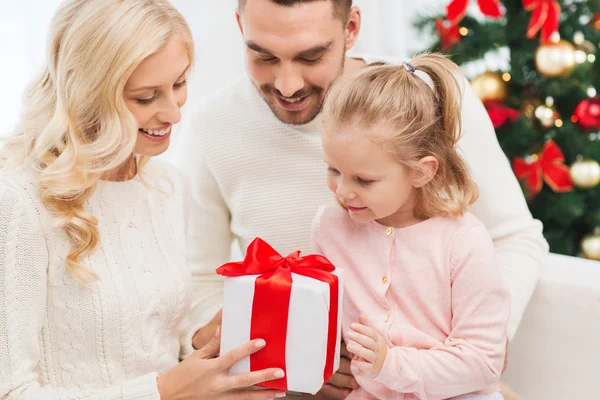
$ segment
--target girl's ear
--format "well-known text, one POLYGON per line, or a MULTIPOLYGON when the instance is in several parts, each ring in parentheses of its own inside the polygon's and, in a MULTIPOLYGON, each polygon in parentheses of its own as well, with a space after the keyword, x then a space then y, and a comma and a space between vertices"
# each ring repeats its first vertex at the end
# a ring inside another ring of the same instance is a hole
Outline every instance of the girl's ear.
POLYGON ((419 167, 417 171, 413 180, 413 187, 419 188, 425 185, 431 181, 434 177, 439 167, 439 161, 435 157, 431 156, 426 156, 419 160, 419 167))

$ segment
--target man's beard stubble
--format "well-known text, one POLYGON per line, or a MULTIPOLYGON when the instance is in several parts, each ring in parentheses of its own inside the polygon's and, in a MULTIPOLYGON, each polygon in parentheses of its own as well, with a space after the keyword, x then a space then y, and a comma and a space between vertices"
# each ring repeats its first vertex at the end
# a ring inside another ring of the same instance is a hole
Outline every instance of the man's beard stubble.
POLYGON ((275 117, 285 124, 298 125, 304 125, 310 123, 319 115, 322 110, 326 95, 328 91, 336 80, 341 77, 344 70, 346 55, 346 48, 344 47, 339 70, 335 78, 326 89, 316 86, 312 86, 308 88, 303 88, 292 95, 290 98, 294 99, 303 97, 309 94, 318 96, 318 104, 312 108, 307 116, 300 120, 295 117, 293 112, 287 112, 278 107, 274 102, 273 97, 278 96, 285 97, 272 84, 264 84, 259 87, 253 82, 258 91, 265 102, 269 107, 275 117), (288 119, 279 114, 278 111, 285 113, 288 115, 291 113, 292 117, 288 119))

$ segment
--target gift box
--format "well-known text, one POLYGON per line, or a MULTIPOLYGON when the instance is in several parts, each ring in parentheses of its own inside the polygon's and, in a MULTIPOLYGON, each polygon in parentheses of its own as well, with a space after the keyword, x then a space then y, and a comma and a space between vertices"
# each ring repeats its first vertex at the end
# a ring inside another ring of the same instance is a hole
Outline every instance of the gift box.
POLYGON ((217 269, 217 273, 226 277, 224 285, 224 301, 222 318, 221 355, 251 340, 260 338, 266 341, 266 347, 234 365, 229 372, 230 376, 268 368, 281 368, 285 373, 285 378, 263 383, 259 386, 275 389, 315 394, 339 367, 343 289, 342 273, 333 266, 325 257, 318 255, 301 256, 299 251, 283 257, 264 241, 257 237, 248 247, 244 261, 228 263, 217 269))

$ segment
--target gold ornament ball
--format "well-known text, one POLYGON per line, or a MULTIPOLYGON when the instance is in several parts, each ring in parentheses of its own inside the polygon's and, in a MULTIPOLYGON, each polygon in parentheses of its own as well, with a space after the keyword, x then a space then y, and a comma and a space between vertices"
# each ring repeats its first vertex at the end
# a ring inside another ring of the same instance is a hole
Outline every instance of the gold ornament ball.
POLYGON ((487 71, 471 80, 471 85, 478 97, 483 101, 497 101, 502 102, 508 97, 508 87, 506 83, 502 78, 502 73, 487 71))
POLYGON ((551 42, 540 45, 536 51, 535 56, 535 61, 536 67, 539 73, 547 78, 564 77, 568 77, 577 64, 575 54, 575 47, 570 43, 564 40, 560 40, 555 43, 551 42))
POLYGON ((539 99, 531 97, 524 99, 523 101, 520 109, 523 114, 524 115, 528 118, 532 119, 535 115, 535 110, 540 106, 541 102, 539 99))
POLYGON ((581 251, 586 258, 594 260, 600 260, 600 234, 598 233, 588 235, 584 236, 580 244, 581 251))
POLYGON ((548 129, 555 126, 556 120, 560 117, 554 106, 550 106, 545 104, 538 106, 535 110, 534 115, 535 117, 543 128, 548 129))
POLYGON ((570 176, 573 183, 576 187, 584 189, 589 189, 597 186, 600 181, 600 165, 596 160, 589 159, 575 161, 570 168, 570 176))

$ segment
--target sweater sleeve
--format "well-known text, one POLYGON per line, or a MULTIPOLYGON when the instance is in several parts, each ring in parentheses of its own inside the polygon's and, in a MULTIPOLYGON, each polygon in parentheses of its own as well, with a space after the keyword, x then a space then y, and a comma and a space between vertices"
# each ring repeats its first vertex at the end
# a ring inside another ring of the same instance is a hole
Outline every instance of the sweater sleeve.
POLYGON ((493 127, 485 108, 465 79, 462 111, 463 135, 459 145, 470 168, 473 177, 479 187, 480 194, 479 198, 470 211, 484 223, 495 245, 496 257, 511 295, 511 313, 508 330, 509 338, 513 338, 539 278, 543 261, 548 251, 548 245, 542 234, 542 224, 532 217, 518 182, 513 173, 509 162, 498 143, 493 127))
POLYGON ((191 178, 191 193, 186 232, 186 257, 191 269, 192 281, 192 298, 190 316, 191 323, 196 327, 200 328, 207 324, 223 306, 223 288, 224 278, 216 274, 215 270, 223 264, 229 261, 233 236, 230 226, 230 211, 223 198, 221 190, 210 168, 204 160, 199 136, 202 132, 202 113, 195 118, 191 118, 188 124, 183 127, 181 133, 181 138, 174 163, 191 178))
POLYGON ((493 245, 483 225, 478 225, 458 233, 454 239, 451 260, 451 268, 452 330, 443 345, 425 350, 400 346, 389 349, 382 370, 375 380, 393 390, 405 393, 415 393, 420 399, 441 399, 485 389, 492 385, 499 379, 503 365, 506 340, 506 333, 510 307, 510 295, 505 286, 495 259, 493 245))
POLYGON ((34 206, 19 190, 8 183, 0 181, 0 399, 75 399, 119 399, 124 400, 144 398, 160 400, 156 380, 157 373, 143 375, 114 386, 101 389, 84 390, 60 388, 49 385, 41 385, 38 374, 40 358, 39 338, 46 316, 47 275, 48 253, 46 241, 34 206))

